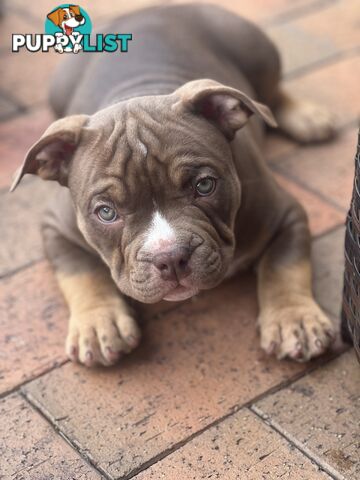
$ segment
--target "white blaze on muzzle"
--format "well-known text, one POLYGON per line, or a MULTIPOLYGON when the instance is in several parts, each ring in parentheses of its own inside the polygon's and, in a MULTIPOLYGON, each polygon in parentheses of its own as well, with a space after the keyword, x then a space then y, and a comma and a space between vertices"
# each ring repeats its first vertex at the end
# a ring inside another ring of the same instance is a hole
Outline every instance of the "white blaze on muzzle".
POLYGON ((159 211, 156 211, 153 215, 150 225, 148 229, 145 233, 144 249, 153 253, 158 253, 164 250, 176 245, 177 240, 175 231, 168 221, 163 217, 159 211))

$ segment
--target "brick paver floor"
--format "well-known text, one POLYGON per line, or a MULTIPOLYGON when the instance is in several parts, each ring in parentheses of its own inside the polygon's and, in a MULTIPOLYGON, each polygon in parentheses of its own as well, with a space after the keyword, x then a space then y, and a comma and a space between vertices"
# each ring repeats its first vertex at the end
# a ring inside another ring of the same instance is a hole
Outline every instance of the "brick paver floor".
MULTIPOLYGON (((194 299, 180 304, 160 304, 143 310, 144 341, 139 349, 115 368, 90 370, 68 362, 63 349, 68 312, 43 253, 38 226, 51 185, 29 177, 14 194, 7 193, 12 174, 28 149, 53 119, 46 102, 48 82, 61 55, 49 54, 10 53, 11 32, 42 32, 44 16, 56 5, 51 1, 8 0, 0 25, 0 479, 170 479, 310 479, 360 479, 360 368, 352 351, 339 345, 324 358, 304 365, 268 358, 260 349, 255 324, 257 309, 254 278, 250 272, 194 299)), ((279 183, 303 203, 309 215, 313 237, 314 289, 319 302, 338 324, 342 282, 344 221, 350 200, 360 101, 360 5, 358 0, 217 0, 216 2, 263 25, 282 53, 286 86, 297 95, 323 102, 336 113, 340 132, 335 142, 303 148, 275 133, 267 139, 266 155, 279 183)), ((94 22, 111 19, 115 14, 154 3, 149 0, 102 0, 97 2, 85 0, 81 2, 94 22)))

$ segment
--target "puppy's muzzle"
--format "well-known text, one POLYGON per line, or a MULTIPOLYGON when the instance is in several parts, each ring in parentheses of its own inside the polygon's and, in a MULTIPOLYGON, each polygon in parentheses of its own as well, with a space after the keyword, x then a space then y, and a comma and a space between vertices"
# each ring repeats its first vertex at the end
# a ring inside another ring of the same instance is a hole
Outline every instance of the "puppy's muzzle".
POLYGON ((168 281, 179 281, 187 276, 191 273, 191 269, 189 265, 189 261, 191 257, 192 251, 187 247, 178 247, 158 254, 154 256, 152 263, 159 271, 162 279, 168 281))

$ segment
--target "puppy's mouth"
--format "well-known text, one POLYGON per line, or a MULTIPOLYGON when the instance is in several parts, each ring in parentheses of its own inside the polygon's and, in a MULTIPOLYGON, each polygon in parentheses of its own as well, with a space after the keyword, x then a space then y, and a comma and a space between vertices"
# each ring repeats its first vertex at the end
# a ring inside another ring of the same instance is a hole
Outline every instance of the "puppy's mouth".
POLYGON ((165 295, 164 294, 163 300, 168 301, 181 301, 190 298, 198 293, 200 291, 196 287, 192 287, 183 285, 180 282, 178 285, 173 288, 165 295))

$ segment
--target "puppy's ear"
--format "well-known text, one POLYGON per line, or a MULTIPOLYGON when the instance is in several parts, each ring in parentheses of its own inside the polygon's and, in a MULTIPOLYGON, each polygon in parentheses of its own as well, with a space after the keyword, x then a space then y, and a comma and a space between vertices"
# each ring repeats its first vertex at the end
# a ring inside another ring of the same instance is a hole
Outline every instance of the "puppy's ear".
POLYGON ((25 174, 35 174, 46 180, 56 180, 62 185, 67 185, 67 179, 70 162, 79 143, 82 130, 89 117, 86 115, 74 115, 57 120, 47 129, 38 142, 33 145, 28 152, 22 165, 17 172, 10 191, 15 189, 25 174))
POLYGON ((59 8, 54 11, 48 14, 47 17, 50 20, 57 26, 59 26, 61 22, 60 13, 62 9, 63 8, 59 8))
POLYGON ((75 15, 79 15, 81 14, 80 9, 81 8, 77 5, 69 5, 69 9, 74 12, 75 15))
POLYGON ((173 106, 176 108, 184 108, 198 115, 202 116, 217 126, 229 140, 233 139, 236 132, 245 125, 251 115, 255 114, 262 118, 266 123, 272 127, 276 127, 277 123, 270 110, 267 106, 253 100, 241 91, 224 85, 215 81, 206 79, 190 81, 175 91, 175 94, 180 97, 180 101, 173 106))

